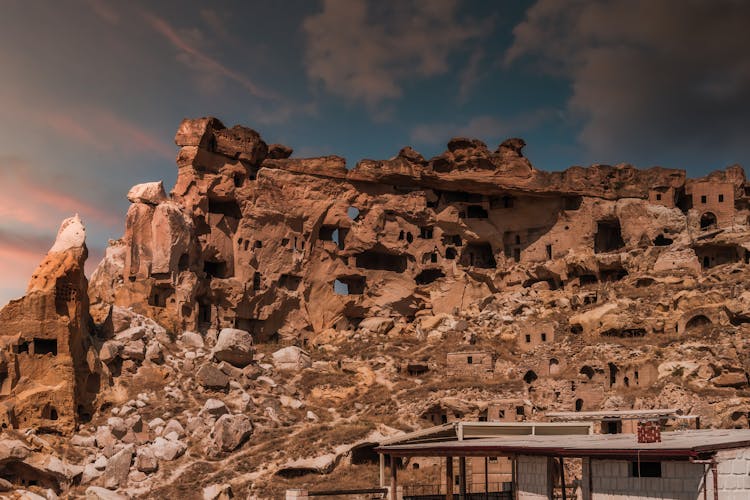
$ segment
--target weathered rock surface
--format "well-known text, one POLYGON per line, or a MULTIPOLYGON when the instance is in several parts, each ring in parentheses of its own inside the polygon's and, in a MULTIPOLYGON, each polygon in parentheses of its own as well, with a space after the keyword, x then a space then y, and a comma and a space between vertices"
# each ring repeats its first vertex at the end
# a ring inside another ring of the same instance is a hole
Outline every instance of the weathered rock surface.
MULTIPOLYGON (((456 420, 543 420, 547 411, 669 407, 700 416, 707 427, 750 427, 747 355, 750 344, 750 292, 745 291, 750 259, 750 189, 739 166, 691 180, 681 170, 598 165, 552 173, 537 170, 523 155, 523 139, 508 139, 494 149, 473 138, 451 138, 444 153, 430 160, 408 147, 387 161, 362 160, 351 171, 342 157, 292 158, 288 146, 266 144, 257 132, 209 118, 183 121, 175 138, 179 146, 177 183, 169 196, 157 181, 132 188, 123 238, 112 242, 91 280, 89 309, 83 266, 86 252, 81 223, 67 221, 24 297, 0 312, 0 421, 8 428, 0 441, 0 463, 10 487, 35 494, 98 498, 142 497, 281 498, 286 486, 329 483, 342 479, 369 488, 377 466, 365 464, 379 438, 405 431, 456 420)), ((408 471, 416 479, 431 466, 408 471)))
POLYGON ((247 331, 231 328, 223 328, 220 333, 212 352, 215 359, 229 363, 234 366, 243 367, 252 362, 253 358, 253 340, 251 335, 247 331))
POLYGON ((92 401, 99 389, 93 371, 97 368, 86 363, 88 352, 91 347, 88 336, 89 318, 87 287, 84 266, 88 253, 85 242, 85 229, 80 219, 76 216, 63 221, 54 244, 33 275, 24 297, 10 302, 0 313, 0 339, 2 345, 0 402, 4 402, 6 410, 0 416, 4 427, 45 429, 72 434, 80 413, 90 413, 92 401))

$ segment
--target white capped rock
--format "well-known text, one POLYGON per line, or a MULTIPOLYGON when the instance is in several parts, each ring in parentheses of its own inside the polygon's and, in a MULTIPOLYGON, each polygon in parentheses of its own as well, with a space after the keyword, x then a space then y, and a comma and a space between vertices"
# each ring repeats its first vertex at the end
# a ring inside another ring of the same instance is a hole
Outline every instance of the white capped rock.
POLYGON ((165 201, 168 199, 163 186, 163 181, 157 181, 138 184, 132 187, 127 194, 128 200, 132 203, 143 203, 151 205, 157 205, 165 201))

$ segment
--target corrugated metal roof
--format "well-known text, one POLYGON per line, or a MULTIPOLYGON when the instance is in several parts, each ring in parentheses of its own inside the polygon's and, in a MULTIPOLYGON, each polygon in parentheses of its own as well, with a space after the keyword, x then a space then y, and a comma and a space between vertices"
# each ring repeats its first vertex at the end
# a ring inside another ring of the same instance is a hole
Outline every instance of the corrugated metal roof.
POLYGON ((611 418, 626 419, 631 419, 661 417, 676 417, 679 411, 675 409, 632 409, 630 410, 610 410, 592 411, 570 412, 549 412, 545 414, 548 418, 559 418, 569 420, 595 420, 611 418))
POLYGON ((495 436, 542 434, 546 435, 563 434, 590 434, 592 430, 592 423, 576 422, 561 422, 557 423, 545 422, 462 422, 458 421, 387 438, 380 442, 381 446, 397 444, 411 444, 441 441, 446 442, 467 439, 487 438, 495 436))
POLYGON ((699 453, 712 452, 723 449, 750 447, 750 430, 742 429, 730 429, 726 430, 695 430, 661 433, 662 441, 657 443, 638 443, 635 434, 561 435, 546 435, 510 436, 468 440, 382 446, 378 451, 397 455, 428 456, 492 456, 508 454, 533 454, 563 456, 588 456, 621 454, 626 455, 659 456, 695 456, 699 453))

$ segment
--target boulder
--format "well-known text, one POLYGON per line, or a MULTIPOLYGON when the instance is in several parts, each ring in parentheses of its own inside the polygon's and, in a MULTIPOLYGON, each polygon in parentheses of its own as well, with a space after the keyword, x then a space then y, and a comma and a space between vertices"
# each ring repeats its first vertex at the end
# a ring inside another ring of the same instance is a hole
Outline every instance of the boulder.
POLYGON ((740 388, 748 385, 747 375, 743 372, 725 372, 716 377, 713 378, 709 381, 718 387, 729 387, 740 388))
POLYGON ((290 346, 278 350, 272 354, 274 366, 279 370, 283 371, 288 370, 299 370, 311 367, 312 363, 310 356, 307 352, 295 346, 290 346))
POLYGON ((226 389, 229 384, 229 377, 212 363, 204 363, 198 370, 196 377, 197 383, 204 387, 209 389, 222 390, 226 389))
POLYGON ((155 457, 159 459, 159 460, 170 461, 174 460, 180 456, 186 451, 187 447, 182 441, 169 440, 158 436, 150 446, 151 451, 155 457))
POLYGON ((132 203, 142 203, 152 205, 156 205, 168 200, 163 185, 163 181, 158 181, 139 184, 132 187, 127 194, 128 200, 132 203))
POLYGON ((238 447, 249 437, 252 432, 253 428, 252 424, 248 416, 243 414, 235 415, 224 414, 215 423, 211 432, 211 436, 218 450, 225 452, 229 452, 234 450, 238 447))
POLYGON ((394 322, 392 318, 386 317, 369 317, 371 318, 366 318, 360 322, 359 329, 366 332, 378 334, 384 334, 394 327, 394 322))
POLYGON ((188 331, 184 331, 180 337, 179 340, 183 345, 191 347, 200 348, 204 348, 204 341, 203 337, 199 334, 194 332, 188 331))
POLYGON ((205 414, 215 416, 217 417, 228 413, 228 410, 224 402, 217 399, 211 398, 206 401, 201 411, 201 414, 205 414))
POLYGON ((113 489, 118 487, 125 486, 133 457, 133 446, 128 446, 112 456, 109 460, 102 476, 103 480, 103 484, 105 488, 113 489))
POLYGON ((143 447, 139 448, 136 456, 135 465, 138 470, 145 473, 152 473, 158 470, 158 461, 156 455, 151 447, 143 447))
POLYGON ((234 497, 231 486, 225 483, 226 484, 215 484, 207 487, 203 489, 203 500, 228 500, 234 497))
POLYGON ((165 426, 163 431, 163 435, 166 436, 173 433, 177 435, 179 439, 180 438, 184 438, 186 434, 184 428, 180 422, 175 419, 171 419, 165 426))
POLYGON ((249 364, 253 361, 253 340, 251 335, 247 332, 243 330, 231 328, 224 328, 220 332, 216 343, 212 351, 214 358, 219 361, 224 361, 234 366, 243 367, 249 364))

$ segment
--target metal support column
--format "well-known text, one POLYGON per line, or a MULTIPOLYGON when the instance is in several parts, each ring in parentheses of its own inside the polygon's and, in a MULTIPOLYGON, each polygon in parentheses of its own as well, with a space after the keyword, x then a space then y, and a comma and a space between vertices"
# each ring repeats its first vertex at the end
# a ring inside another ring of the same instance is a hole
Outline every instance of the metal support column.
POLYGON ((453 500, 453 457, 449 456, 446 459, 445 477, 446 485, 446 500, 453 500))
POLYGON ((398 487, 397 480, 397 465, 396 458, 392 454, 390 457, 390 467, 391 471, 390 488, 390 500, 397 500, 397 491, 398 487))
POLYGON ((466 500, 466 495, 467 491, 466 484, 466 457, 462 455, 459 459, 459 500, 466 500))

